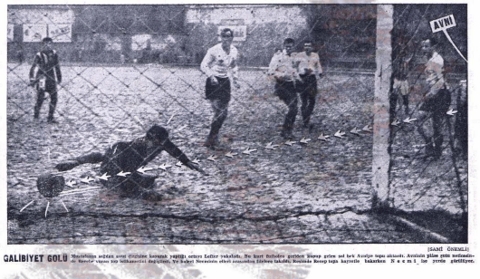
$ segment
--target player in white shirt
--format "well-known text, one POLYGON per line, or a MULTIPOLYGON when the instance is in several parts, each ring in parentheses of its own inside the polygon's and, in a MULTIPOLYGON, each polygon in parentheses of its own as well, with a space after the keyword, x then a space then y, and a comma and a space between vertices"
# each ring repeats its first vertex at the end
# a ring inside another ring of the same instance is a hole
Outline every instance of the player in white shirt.
POLYGON ((207 76, 206 85, 206 98, 211 102, 214 113, 213 122, 212 120, 210 132, 204 145, 209 148, 214 149, 218 144, 218 134, 228 114, 228 105, 231 98, 231 85, 229 77, 231 75, 235 87, 239 89, 238 78, 238 67, 237 63, 238 57, 238 52, 235 46, 232 45, 233 37, 233 30, 226 28, 221 31, 221 43, 214 46, 209 49, 201 63, 200 67, 203 73, 207 76))
POLYGON ((301 78, 302 82, 297 84, 297 92, 299 92, 302 103, 301 106, 301 110, 303 121, 303 127, 312 129, 313 125, 310 122, 311 115, 315 106, 317 91, 317 79, 323 76, 323 72, 319 57, 317 53, 313 52, 313 46, 311 41, 306 41, 304 44, 304 51, 296 54, 295 56, 298 62, 298 72, 301 78))
POLYGON ((423 102, 420 107, 418 121, 419 125, 417 127, 419 133, 424 139, 426 143, 425 147, 426 157, 432 157, 437 160, 441 155, 442 151, 443 135, 441 129, 451 102, 451 95, 446 86, 444 75, 444 59, 436 50, 437 42, 433 38, 422 41, 422 51, 428 60, 425 65, 425 76, 424 91, 425 93, 423 102), (433 134, 429 133, 424 129, 424 125, 430 117, 432 119, 433 129, 433 134))
POLYGON ((297 83, 301 82, 297 69, 297 62, 295 59, 295 53, 293 53, 293 48, 295 41, 291 38, 284 39, 283 52, 278 52, 273 56, 269 65, 269 75, 275 79, 275 93, 288 107, 288 111, 286 115, 282 129, 281 136, 287 139, 293 139, 293 135, 292 132, 295 120, 298 110, 298 101, 296 87, 297 83))

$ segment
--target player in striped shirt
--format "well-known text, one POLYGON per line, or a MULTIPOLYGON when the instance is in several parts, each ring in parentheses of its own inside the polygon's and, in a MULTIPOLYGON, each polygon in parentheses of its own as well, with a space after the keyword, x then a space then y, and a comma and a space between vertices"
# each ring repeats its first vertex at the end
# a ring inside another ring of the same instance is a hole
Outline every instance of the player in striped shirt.
POLYGON ((30 85, 35 87, 37 94, 37 99, 34 108, 34 119, 38 119, 41 107, 45 98, 45 92, 50 93, 50 99, 49 110, 47 120, 48 123, 57 123, 54 118, 54 114, 58 98, 57 97, 57 83, 60 84, 62 80, 62 75, 59 63, 58 53, 52 48, 53 40, 47 37, 42 40, 43 45, 43 49, 35 55, 34 61, 29 72, 30 85))

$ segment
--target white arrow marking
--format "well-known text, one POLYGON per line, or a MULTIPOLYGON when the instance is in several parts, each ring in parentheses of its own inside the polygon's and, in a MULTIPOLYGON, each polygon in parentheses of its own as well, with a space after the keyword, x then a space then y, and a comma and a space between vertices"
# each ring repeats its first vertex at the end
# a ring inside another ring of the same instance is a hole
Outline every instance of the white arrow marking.
POLYGON ((118 173, 117 176, 125 177, 130 174, 132 173, 130 172, 124 172, 122 171, 118 173))
POLYGON ((100 180, 108 181, 108 178, 112 177, 106 174, 108 173, 104 173, 102 176, 98 177, 100 180))
POLYGON ((35 201, 33 200, 30 202, 21 209, 20 212, 21 212, 29 206, 35 201))
POLYGON ((327 139, 331 136, 325 135, 322 133, 318 138, 318 140, 327 141, 327 139))
POLYGON ((372 127, 371 127, 368 125, 367 125, 363 127, 362 130, 363 131, 367 132, 371 132, 372 131, 372 127))
POLYGON ((90 182, 96 180, 88 176, 86 177, 81 179, 80 181, 86 184, 89 184, 90 182))
POLYGON ((453 116, 453 115, 457 113, 457 111, 452 109, 450 109, 447 113, 447 115, 453 116))
POLYGON ((227 152, 229 153, 225 154, 226 157, 232 158, 236 155, 238 155, 238 153, 227 152))
POLYGON ((216 156, 213 155, 209 157, 208 156, 207 160, 214 161, 216 160, 216 156))
POLYGON ((182 168, 183 166, 183 165, 179 160, 175 165, 178 167, 182 168))
POLYGON ((70 180, 65 184, 71 188, 73 188, 73 185, 77 184, 76 183, 76 181, 72 180, 70 180))
POLYGON ((141 166, 143 167, 141 167, 138 169, 136 170, 139 172, 143 174, 145 174, 146 171, 153 170, 153 168, 145 167, 141 166))
POLYGON ((272 149, 272 150, 276 149, 279 145, 273 145, 273 143, 271 142, 269 142, 266 147, 266 149, 272 149))
POLYGON ((254 152, 258 149, 250 149, 248 146, 247 149, 242 152, 244 154, 250 155, 251 152, 254 152))
POLYGON ((159 169, 161 169, 165 171, 172 166, 167 164, 163 163, 165 164, 161 164, 163 165, 159 166, 159 169))
POLYGON ((361 131, 359 130, 355 127, 350 131, 350 133, 360 136, 359 132, 361 131))
POLYGON ((345 134, 345 133, 340 131, 339 129, 334 135, 336 137, 342 139, 345 134))
POLYGON ((198 164, 201 162, 196 158, 193 160, 192 161, 193 163, 198 164))
POLYGON ((296 143, 296 141, 292 141, 288 140, 289 141, 285 142, 285 145, 291 146, 296 143))
POLYGON ((395 118, 395 121, 390 124, 393 126, 398 126, 400 123, 397 118, 396 120, 395 118))
POLYGON ((307 143, 311 141, 311 139, 307 138, 309 139, 307 139, 303 137, 300 141, 300 143, 305 144, 309 144, 307 143))
POLYGON ((418 119, 414 118, 406 117, 408 118, 403 121, 404 122, 410 124, 416 120, 418 119))

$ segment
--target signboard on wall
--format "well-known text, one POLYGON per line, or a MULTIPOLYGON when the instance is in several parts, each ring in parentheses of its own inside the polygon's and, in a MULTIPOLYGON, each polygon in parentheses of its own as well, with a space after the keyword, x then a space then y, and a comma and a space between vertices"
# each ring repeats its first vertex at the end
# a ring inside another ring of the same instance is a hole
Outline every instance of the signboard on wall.
POLYGON ((71 42, 72 40, 72 25, 70 24, 58 24, 52 25, 54 24, 49 24, 48 27, 48 36, 53 39, 53 42, 71 42))
POLYGON ((218 31, 219 39, 220 41, 220 34, 221 30, 226 29, 224 28, 229 28, 233 31, 234 35, 233 41, 245 41, 246 39, 247 32, 246 27, 246 25, 221 25, 218 27, 218 31))
POLYGON ((7 27, 7 38, 8 42, 10 42, 14 41, 14 25, 12 24, 8 24, 7 27))
POLYGON ((47 25, 43 24, 23 24, 23 42, 41 42, 44 37, 46 37, 47 33, 47 25))
POLYGON ((146 48, 151 44, 152 36, 149 34, 140 34, 132 36, 132 43, 131 48, 134 52, 135 51, 141 50, 146 48))

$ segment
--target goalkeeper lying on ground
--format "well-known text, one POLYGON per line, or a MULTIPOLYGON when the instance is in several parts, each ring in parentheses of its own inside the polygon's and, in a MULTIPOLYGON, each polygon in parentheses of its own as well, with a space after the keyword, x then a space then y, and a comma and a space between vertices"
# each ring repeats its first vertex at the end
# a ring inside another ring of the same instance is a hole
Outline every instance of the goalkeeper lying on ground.
POLYGON ((189 168, 205 174, 203 170, 196 164, 191 161, 178 147, 169 140, 167 130, 160 126, 154 125, 147 131, 146 136, 136 139, 130 142, 118 142, 106 150, 105 154, 97 153, 93 153, 70 160, 56 165, 55 168, 60 171, 64 171, 72 169, 82 164, 91 163, 101 163, 100 169, 101 175, 106 173, 109 177, 107 181, 101 181, 108 188, 117 190, 122 197, 139 198, 153 201, 157 201, 161 200, 161 195, 153 189, 156 176, 140 174, 137 170, 151 161, 164 150, 189 168), (124 177, 116 175, 121 172, 130 173, 124 177))

